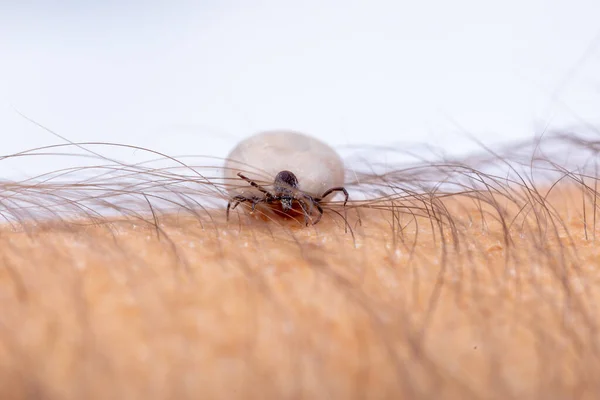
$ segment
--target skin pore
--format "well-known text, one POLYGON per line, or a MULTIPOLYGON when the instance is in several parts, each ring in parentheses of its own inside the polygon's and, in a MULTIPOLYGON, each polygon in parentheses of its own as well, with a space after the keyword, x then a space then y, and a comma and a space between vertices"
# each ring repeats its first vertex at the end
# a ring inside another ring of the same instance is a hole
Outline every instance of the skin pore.
MULTIPOLYGON (((204 206, 185 197, 194 189, 167 185, 166 178, 176 180, 174 172, 119 167, 144 182, 161 182, 163 186, 113 186, 93 201, 111 205, 122 214, 102 217, 87 209, 90 198, 82 185, 6 184, 2 186, 2 211, 7 221, 0 230, 0 398, 87 399, 124 398, 284 399, 435 398, 461 399, 554 398, 593 398, 600 389, 598 336, 599 268, 596 177, 583 166, 575 173, 545 155, 545 162, 529 168, 554 174, 550 181, 539 181, 516 171, 523 163, 503 158, 513 169, 509 175, 488 172, 480 158, 399 169, 383 174, 357 174, 359 183, 349 184, 350 198, 345 210, 341 201, 323 204, 325 213, 318 225, 306 227, 300 209, 287 216, 260 208, 250 215, 248 203, 241 203, 226 222, 225 206, 204 206), (68 204, 74 213, 64 218, 25 218, 32 211, 23 203, 13 203, 16 193, 30 205, 68 204), (157 203, 167 192, 178 195, 179 208, 160 207, 157 203), (116 194, 137 195, 132 204, 113 200, 116 194)), ((579 147, 595 151, 589 141, 579 147)))

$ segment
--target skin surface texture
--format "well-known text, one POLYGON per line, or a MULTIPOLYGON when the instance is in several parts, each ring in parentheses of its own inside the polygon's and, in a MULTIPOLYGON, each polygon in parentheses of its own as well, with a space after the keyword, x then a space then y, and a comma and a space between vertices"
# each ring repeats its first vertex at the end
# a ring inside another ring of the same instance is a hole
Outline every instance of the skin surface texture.
POLYGON ((600 392, 599 306, 600 263, 597 176, 587 172, 573 173, 553 162, 536 165, 503 159, 503 164, 557 172, 550 181, 519 173, 495 174, 482 156, 463 161, 410 166, 383 174, 356 174, 361 183, 347 182, 353 196, 345 209, 340 202, 323 202, 325 213, 319 224, 305 228, 302 213, 249 213, 250 205, 242 202, 226 222, 227 187, 183 175, 181 170, 119 168, 137 181, 128 184, 123 177, 75 183, 2 183, 2 215, 6 221, 0 228, 0 399, 393 399, 597 399, 600 392), (114 211, 110 216, 90 211, 92 203, 114 211), (214 208, 207 201, 218 190, 225 193, 214 208), (46 213, 43 219, 33 212, 34 205, 46 213), (63 206, 63 217, 48 212, 63 206))
POLYGON ((575 237, 568 239, 562 230, 543 239, 535 226, 506 240, 500 223, 481 224, 481 211, 464 198, 446 202, 455 219, 473 221, 454 232, 431 225, 428 217, 398 217, 404 232, 390 231, 391 217, 377 210, 362 210, 360 226, 355 215, 348 216, 354 234, 346 233, 340 219, 324 218, 318 227, 302 228, 292 220, 275 223, 254 215, 226 224, 222 210, 214 211, 202 228, 197 219, 163 216, 159 237, 151 225, 125 221, 93 226, 47 223, 18 233, 6 228, 0 234, 0 294, 3 309, 0 320, 0 392, 2 398, 89 399, 240 398, 459 398, 594 398, 599 388, 597 310, 600 252, 593 239, 584 239, 582 221, 573 211, 578 197, 568 190, 552 200, 575 237), (460 247, 455 247, 453 235, 461 237, 460 247))

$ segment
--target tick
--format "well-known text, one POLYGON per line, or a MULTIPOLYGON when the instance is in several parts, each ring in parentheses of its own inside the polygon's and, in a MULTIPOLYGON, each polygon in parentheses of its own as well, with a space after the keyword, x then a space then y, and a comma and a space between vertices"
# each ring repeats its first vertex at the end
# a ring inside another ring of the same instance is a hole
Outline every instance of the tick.
POLYGON ((224 174, 231 198, 227 206, 227 215, 242 202, 249 202, 253 212, 258 204, 279 205, 284 213, 290 213, 296 203, 303 214, 306 225, 310 223, 315 207, 319 213, 312 224, 318 224, 323 214, 322 202, 327 198, 341 191, 345 196, 344 207, 348 200, 348 191, 343 187, 344 177, 344 165, 338 154, 324 142, 301 133, 292 131, 267 131, 255 135, 242 141, 231 151, 225 163, 224 174), (240 178, 246 182, 241 185, 231 185, 240 178))

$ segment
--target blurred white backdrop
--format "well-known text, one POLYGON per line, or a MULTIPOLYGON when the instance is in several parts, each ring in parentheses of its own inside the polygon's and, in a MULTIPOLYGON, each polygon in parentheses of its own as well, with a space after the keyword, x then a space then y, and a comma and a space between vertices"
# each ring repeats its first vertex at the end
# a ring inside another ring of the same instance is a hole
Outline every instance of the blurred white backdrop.
MULTIPOLYGON (((336 146, 364 144, 432 143, 456 154, 474 147, 462 130, 489 144, 534 136, 546 127, 559 128, 585 123, 600 124, 600 4, 598 0, 524 0, 488 1, 474 0, 382 1, 285 0, 119 1, 1 2, 0 13, 0 156, 61 141, 19 116, 18 111, 74 141, 100 141, 136 144, 174 155, 190 154, 224 156, 239 139, 263 129, 290 128, 313 134, 336 146)), ((46 158, 1 171, 2 178, 53 169, 46 158)))

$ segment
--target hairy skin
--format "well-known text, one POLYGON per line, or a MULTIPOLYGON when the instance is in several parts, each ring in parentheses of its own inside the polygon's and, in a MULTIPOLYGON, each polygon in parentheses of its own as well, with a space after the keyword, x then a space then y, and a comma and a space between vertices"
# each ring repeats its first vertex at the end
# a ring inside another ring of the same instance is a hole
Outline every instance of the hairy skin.
POLYGON ((0 398, 71 399, 332 399, 386 398, 509 399, 593 399, 600 393, 599 298, 600 233, 595 222, 595 192, 591 198, 579 184, 559 184, 550 191, 529 187, 520 202, 481 192, 434 198, 348 206, 348 225, 330 209, 317 226, 304 228, 300 213, 295 220, 233 212, 227 224, 224 209, 210 210, 194 218, 186 215, 162 214, 144 220, 70 221, 4 226, 0 232, 0 398))

